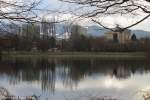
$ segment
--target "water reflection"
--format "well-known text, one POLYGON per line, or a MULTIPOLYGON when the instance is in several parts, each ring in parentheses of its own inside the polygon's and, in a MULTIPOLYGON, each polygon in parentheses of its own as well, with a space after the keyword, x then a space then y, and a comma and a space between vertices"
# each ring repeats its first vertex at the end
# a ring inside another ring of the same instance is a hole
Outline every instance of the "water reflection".
MULTIPOLYGON (((138 74, 142 74, 147 73, 150 69, 144 62, 145 61, 107 61, 95 59, 88 59, 84 60, 78 59, 71 59, 73 60, 68 59, 62 60, 64 59, 57 59, 37 58, 31 58, 29 59, 5 59, 0 62, 0 76, 1 76, 5 75, 9 81, 11 85, 16 85, 20 83, 21 82, 34 82, 41 83, 41 87, 43 91, 49 90, 53 92, 55 91, 56 79, 58 82, 62 82, 64 87, 69 88, 75 88, 77 87, 79 82, 85 78, 89 76, 91 76, 94 78, 101 76, 108 76, 112 78, 114 77, 117 79, 121 80, 126 79, 131 77, 131 75, 138 74)), ((107 85, 111 84, 111 83, 110 79, 107 84, 107 85)))

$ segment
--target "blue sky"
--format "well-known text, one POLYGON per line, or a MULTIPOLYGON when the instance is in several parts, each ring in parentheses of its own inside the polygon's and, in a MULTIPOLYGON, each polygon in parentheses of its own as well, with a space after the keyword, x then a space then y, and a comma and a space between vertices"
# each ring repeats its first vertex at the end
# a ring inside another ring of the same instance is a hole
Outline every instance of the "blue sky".
MULTIPOLYGON (((42 7, 45 7, 46 9, 55 10, 60 10, 58 11, 67 10, 74 9, 74 6, 71 5, 70 7, 69 4, 60 2, 59 0, 43 0, 42 3, 42 7)), ((111 16, 107 18, 106 25, 113 24, 118 24, 118 23, 122 25, 130 24, 131 23, 135 21, 133 20, 138 20, 136 19, 141 17, 127 17, 127 18, 122 16, 114 17, 115 16, 111 16)), ((138 29, 148 31, 150 31, 150 18, 148 18, 148 19, 134 27, 131 28, 133 29, 138 29)), ((88 26, 92 24, 93 26, 93 23, 86 19, 84 22, 83 19, 81 23, 85 26, 88 26)), ((67 17, 67 15, 63 15, 63 13, 61 17, 67 17)), ((143 17, 145 16, 140 16, 143 17)))
POLYGON ((63 9, 68 7, 67 6, 67 5, 62 2, 61 2, 58 0, 43 0, 42 3, 43 6, 46 7, 47 7, 47 9, 55 10, 59 10, 63 8, 63 9))

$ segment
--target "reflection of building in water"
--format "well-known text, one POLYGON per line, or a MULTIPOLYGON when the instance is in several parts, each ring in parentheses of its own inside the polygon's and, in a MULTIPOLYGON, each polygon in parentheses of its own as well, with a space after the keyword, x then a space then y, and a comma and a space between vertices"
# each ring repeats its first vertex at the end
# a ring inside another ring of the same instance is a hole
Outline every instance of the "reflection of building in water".
POLYGON ((127 66, 121 66, 123 65, 119 66, 113 70, 113 74, 116 78, 120 79, 124 79, 127 78, 131 76, 131 69, 127 68, 125 67, 127 66))

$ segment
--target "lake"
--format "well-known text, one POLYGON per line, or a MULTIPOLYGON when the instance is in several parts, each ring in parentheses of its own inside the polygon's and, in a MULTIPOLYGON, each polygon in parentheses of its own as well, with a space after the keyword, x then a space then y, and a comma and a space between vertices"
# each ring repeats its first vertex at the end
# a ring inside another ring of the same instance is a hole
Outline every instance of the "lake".
POLYGON ((142 100, 143 91, 147 91, 150 87, 150 64, 143 60, 105 60, 93 58, 79 59, 75 59, 70 58, 66 59, 59 58, 55 59, 45 58, 12 58, 6 59, 1 59, 0 64, 0 87, 6 88, 10 94, 17 96, 24 96, 35 95, 40 96, 41 100, 96 100, 90 98, 116 98, 120 100, 142 100))

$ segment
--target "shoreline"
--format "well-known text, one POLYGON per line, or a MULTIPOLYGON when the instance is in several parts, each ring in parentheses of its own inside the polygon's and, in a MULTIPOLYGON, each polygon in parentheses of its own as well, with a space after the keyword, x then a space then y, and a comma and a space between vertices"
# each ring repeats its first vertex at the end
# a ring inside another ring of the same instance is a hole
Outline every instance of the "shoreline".
POLYGON ((2 57, 11 57, 15 58, 18 57, 16 58, 20 57, 18 58, 38 57, 56 58, 94 58, 109 59, 113 59, 111 60, 116 59, 145 59, 146 57, 145 53, 143 52, 3 52, 2 55, 2 57))

